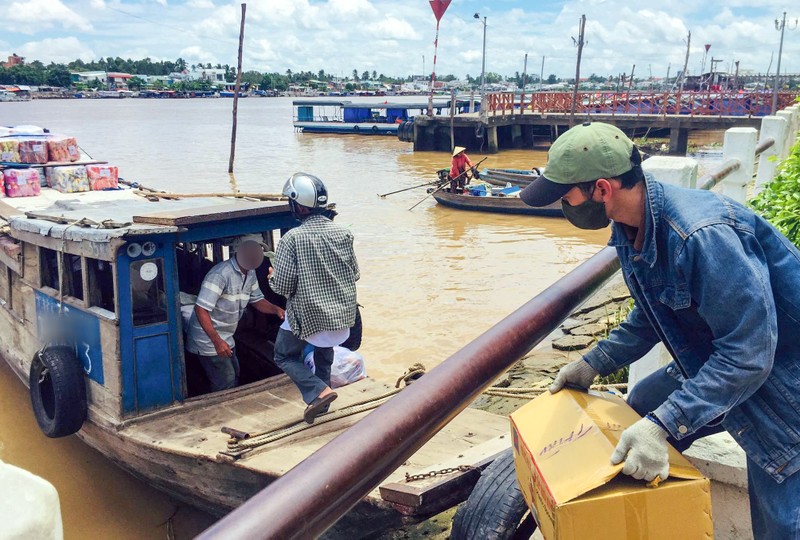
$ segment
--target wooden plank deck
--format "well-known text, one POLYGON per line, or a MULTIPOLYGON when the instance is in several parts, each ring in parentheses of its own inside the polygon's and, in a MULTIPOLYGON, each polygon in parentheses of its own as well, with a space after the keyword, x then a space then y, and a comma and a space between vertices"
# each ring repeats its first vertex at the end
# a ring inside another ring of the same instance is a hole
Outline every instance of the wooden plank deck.
MULTIPOLYGON (((168 414, 160 414, 152 418, 134 422, 122 428, 121 435, 143 445, 156 445, 160 450, 168 453, 223 463, 273 478, 282 475, 367 414, 363 413, 314 426, 302 432, 257 448, 234 461, 224 455, 229 436, 220 431, 224 426, 250 433, 263 432, 285 424, 293 419, 301 420, 305 406, 296 387, 283 375, 251 388, 245 387, 231 391, 228 397, 220 396, 211 403, 190 402, 168 414)), ((508 418, 473 409, 466 409, 386 480, 385 484, 404 482, 405 473, 415 474, 427 471, 440 464, 466 460, 465 464, 473 465, 496 454, 500 445, 508 444, 508 418), (506 438, 504 442, 497 442, 501 436, 506 438)), ((332 406, 333 411, 392 390, 391 386, 368 378, 337 390, 339 397, 332 406)), ((376 502, 381 500, 381 493, 376 488, 368 497, 376 502)), ((421 501, 413 510, 423 514, 427 508, 421 501)))

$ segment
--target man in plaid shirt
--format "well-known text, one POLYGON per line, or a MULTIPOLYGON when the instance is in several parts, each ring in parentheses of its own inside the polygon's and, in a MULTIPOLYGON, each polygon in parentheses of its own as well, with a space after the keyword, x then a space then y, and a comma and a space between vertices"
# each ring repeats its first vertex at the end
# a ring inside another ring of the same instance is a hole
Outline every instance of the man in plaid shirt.
POLYGON ((327 189, 318 177, 298 172, 286 182, 283 193, 289 198, 292 213, 302 224, 283 235, 278 245, 274 267, 270 271, 270 285, 273 291, 287 298, 286 318, 278 334, 275 345, 275 362, 296 384, 308 406, 304 415, 305 422, 313 423, 316 416, 327 411, 330 404, 338 396, 330 389, 330 374, 334 356, 332 348, 346 341, 355 322, 357 305, 355 283, 359 278, 359 269, 354 251, 352 234, 323 215, 328 205, 327 189), (311 372, 304 363, 303 352, 307 342, 314 346, 315 372, 311 372))

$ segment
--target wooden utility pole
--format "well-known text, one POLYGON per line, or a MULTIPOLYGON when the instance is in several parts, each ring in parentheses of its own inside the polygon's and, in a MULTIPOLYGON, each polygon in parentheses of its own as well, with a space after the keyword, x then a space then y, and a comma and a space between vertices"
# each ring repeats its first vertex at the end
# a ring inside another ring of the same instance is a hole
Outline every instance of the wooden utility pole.
POLYGON ((691 31, 689 31, 687 37, 687 47, 686 51, 685 60, 681 77, 680 91, 682 94, 686 78, 686 74, 688 67, 688 63, 690 51, 691 41, 691 31))
POLYGON ((241 86, 242 66, 243 44, 245 24, 246 4, 242 2, 241 7, 241 20, 239 41, 238 54, 237 74, 233 100, 233 117, 231 141, 231 146, 229 162, 228 173, 233 175, 235 154, 235 149, 237 130, 238 99, 241 86))
POLYGON ((450 138, 451 144, 450 148, 451 152, 453 151, 455 146, 454 141, 454 119, 456 108, 456 99, 455 88, 451 88, 450 105, 450 138))
POLYGON ((579 32, 577 40, 573 39, 577 46, 577 57, 575 83, 571 108, 569 125, 571 128, 574 124, 575 111, 576 111, 578 95, 578 88, 580 80, 580 67, 583 47, 585 43, 584 39, 584 35, 586 18, 584 13, 581 17, 579 25, 579 32))

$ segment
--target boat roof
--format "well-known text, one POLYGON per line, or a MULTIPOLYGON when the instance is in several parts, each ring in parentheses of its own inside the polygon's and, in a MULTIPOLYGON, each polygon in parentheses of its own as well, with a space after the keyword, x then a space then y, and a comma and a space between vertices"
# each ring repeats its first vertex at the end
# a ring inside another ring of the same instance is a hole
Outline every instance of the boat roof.
MULTIPOLYGON (((420 102, 414 103, 400 102, 366 103, 347 101, 321 100, 294 100, 292 106, 337 106, 352 109, 427 109, 428 102, 420 102)), ((436 101, 432 104, 434 108, 441 108, 448 107, 451 102, 436 101)), ((468 104, 468 101, 463 104, 468 104)))
POLYGON ((137 194, 135 189, 65 193, 49 188, 42 188, 40 195, 33 197, 7 198, 0 201, 0 224, 6 222, 12 230, 35 233, 45 236, 75 241, 109 242, 113 239, 122 237, 176 232, 189 225, 263 214, 288 212, 288 204, 281 202, 259 201, 222 196, 175 199, 160 199, 156 202, 137 194))

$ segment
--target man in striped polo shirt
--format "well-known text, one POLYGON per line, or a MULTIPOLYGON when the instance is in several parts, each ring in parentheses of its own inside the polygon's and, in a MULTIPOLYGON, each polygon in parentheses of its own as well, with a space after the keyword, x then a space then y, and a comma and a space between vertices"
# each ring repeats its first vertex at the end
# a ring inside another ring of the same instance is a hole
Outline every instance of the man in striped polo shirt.
POLYGON ((187 348, 189 352, 198 355, 202 366, 208 378, 212 392, 235 387, 238 383, 239 367, 233 336, 247 306, 251 305, 259 312, 284 318, 284 310, 266 301, 259 287, 255 271, 263 262, 265 245, 260 234, 240 236, 235 244, 235 256, 214 266, 204 278, 189 325, 187 335, 187 348))

